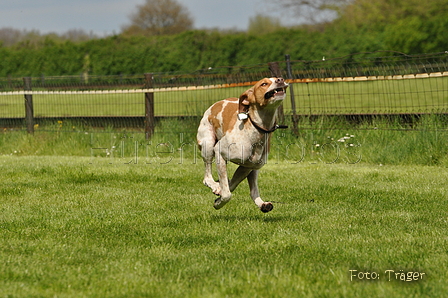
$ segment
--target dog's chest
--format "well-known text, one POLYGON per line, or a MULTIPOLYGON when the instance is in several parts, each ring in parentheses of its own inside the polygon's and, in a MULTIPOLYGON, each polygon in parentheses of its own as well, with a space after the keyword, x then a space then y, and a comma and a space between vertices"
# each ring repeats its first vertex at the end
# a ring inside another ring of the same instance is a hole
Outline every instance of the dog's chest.
POLYGON ((226 160, 240 165, 253 166, 259 166, 264 163, 267 154, 269 141, 269 134, 262 134, 249 130, 237 130, 230 134, 226 134, 217 144, 221 153, 226 160))

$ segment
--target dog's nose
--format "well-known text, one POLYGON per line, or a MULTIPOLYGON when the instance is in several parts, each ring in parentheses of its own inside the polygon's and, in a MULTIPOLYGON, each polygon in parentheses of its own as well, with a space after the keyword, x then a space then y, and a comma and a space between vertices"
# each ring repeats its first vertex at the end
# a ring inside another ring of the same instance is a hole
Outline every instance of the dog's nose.
POLYGON ((274 81, 278 84, 283 84, 284 83, 284 79, 282 78, 278 78, 274 81))

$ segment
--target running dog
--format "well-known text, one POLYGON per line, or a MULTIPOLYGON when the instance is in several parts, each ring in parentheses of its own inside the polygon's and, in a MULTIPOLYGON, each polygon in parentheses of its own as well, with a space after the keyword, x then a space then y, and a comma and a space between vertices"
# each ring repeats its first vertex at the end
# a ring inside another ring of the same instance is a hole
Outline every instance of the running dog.
POLYGON ((197 139, 200 151, 205 164, 205 173, 203 183, 210 188, 214 194, 218 196, 214 203, 214 209, 220 209, 231 200, 231 194, 246 177, 249 184, 251 197, 260 210, 265 213, 273 210, 273 204, 262 200, 259 193, 257 180, 259 171, 267 161, 271 133, 280 128, 285 128, 276 124, 277 110, 285 98, 288 85, 283 78, 264 78, 242 94, 239 98, 230 98, 217 102, 206 110, 198 128, 197 139), (239 165, 231 180, 228 179, 226 163, 229 161, 239 165), (215 182, 212 175, 212 163, 215 158, 219 181, 215 182))

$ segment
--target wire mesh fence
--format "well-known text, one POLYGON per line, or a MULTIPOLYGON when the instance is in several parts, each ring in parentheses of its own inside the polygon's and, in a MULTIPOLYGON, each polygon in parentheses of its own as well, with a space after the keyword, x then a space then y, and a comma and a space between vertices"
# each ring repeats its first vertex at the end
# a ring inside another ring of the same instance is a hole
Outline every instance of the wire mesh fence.
POLYGON ((29 78, 0 78, 0 126, 22 128, 26 126, 27 113, 32 113, 33 126, 42 121, 56 121, 60 119, 70 119, 83 121, 91 126, 132 127, 144 129, 147 125, 148 107, 156 119, 187 117, 199 117, 213 102, 230 97, 237 97, 261 78, 280 74, 291 84, 290 93, 284 102, 283 111, 285 117, 296 119, 300 117, 323 116, 445 114, 448 110, 448 52, 411 56, 398 53, 375 52, 352 55, 336 58, 325 57, 317 61, 288 60, 256 65, 209 68, 190 73, 159 73, 132 75, 94 76, 86 73, 75 76, 44 76, 29 78), (148 94, 152 94, 152 106, 148 106, 148 94), (31 99, 32 105, 26 111, 31 99))

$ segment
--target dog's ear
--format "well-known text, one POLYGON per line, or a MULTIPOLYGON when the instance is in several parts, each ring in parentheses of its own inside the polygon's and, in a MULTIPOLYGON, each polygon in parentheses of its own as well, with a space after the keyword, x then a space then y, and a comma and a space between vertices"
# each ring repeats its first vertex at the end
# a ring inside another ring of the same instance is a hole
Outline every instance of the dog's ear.
POLYGON ((247 113, 249 110, 249 106, 252 101, 253 103, 253 90, 251 89, 249 89, 242 94, 239 99, 239 106, 238 113, 247 113))

